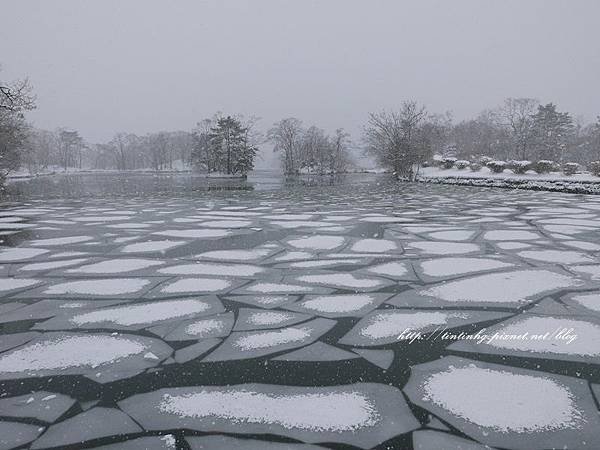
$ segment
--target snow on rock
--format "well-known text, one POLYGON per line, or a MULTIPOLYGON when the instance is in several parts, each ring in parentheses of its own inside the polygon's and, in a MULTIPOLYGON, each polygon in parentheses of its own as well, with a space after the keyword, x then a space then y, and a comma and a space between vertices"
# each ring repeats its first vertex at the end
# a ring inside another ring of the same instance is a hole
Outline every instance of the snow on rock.
POLYGON ((462 432, 482 443, 493 447, 530 449, 561 448, 581 448, 600 439, 600 419, 589 388, 584 380, 454 357, 444 357, 436 361, 411 367, 411 377, 404 389, 411 401, 435 414, 462 432))
POLYGON ((113 335, 94 333, 89 334, 50 332, 37 337, 20 347, 0 354, 0 379, 15 379, 46 376, 80 374, 99 382, 106 382, 129 377, 141 372, 167 358, 172 352, 170 347, 158 340, 139 336, 121 334, 113 335), (149 350, 157 356, 159 360, 150 362, 143 357, 149 350))
POLYGON ((287 437, 308 443, 329 442, 350 444, 362 448, 370 448, 396 436, 418 428, 419 424, 410 411, 400 391, 392 386, 369 383, 326 387, 303 387, 255 384, 227 386, 203 386, 163 389, 145 394, 135 395, 119 402, 119 407, 132 417, 146 429, 153 430, 172 429, 184 427, 203 432, 218 432, 255 435, 268 433, 287 437))
POLYGON ((219 361, 254 358, 303 346, 311 343, 327 332, 337 323, 333 320, 318 318, 300 325, 284 328, 258 331, 234 332, 213 352, 203 361, 219 361))
POLYGON ((286 308, 294 311, 305 312, 331 318, 344 317, 360 317, 379 306, 383 302, 391 296, 388 294, 381 294, 373 293, 371 294, 345 294, 335 295, 305 296, 302 301, 286 306, 286 308))
POLYGON ((411 338, 410 333, 428 333, 441 329, 457 327, 469 324, 502 318, 509 314, 480 311, 446 311, 385 309, 373 311, 362 319, 345 335, 339 340, 340 344, 358 346, 372 346, 395 343, 410 342, 411 338))

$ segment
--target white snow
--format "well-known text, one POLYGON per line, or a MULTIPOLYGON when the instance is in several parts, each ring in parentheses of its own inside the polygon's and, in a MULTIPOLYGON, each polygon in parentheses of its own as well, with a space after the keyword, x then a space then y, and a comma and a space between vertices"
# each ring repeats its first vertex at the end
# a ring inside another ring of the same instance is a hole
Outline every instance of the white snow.
POLYGON ((496 241, 504 241, 527 240, 533 240, 541 238, 537 233, 532 232, 523 230, 493 230, 485 233, 483 237, 487 240, 496 241))
POLYGON ((350 249, 355 252, 360 252, 385 253, 385 252, 397 250, 398 247, 396 243, 393 241, 382 239, 363 239, 356 242, 350 249))
POLYGON ((245 264, 231 264, 199 263, 195 263, 191 264, 185 264, 167 267, 158 270, 158 273, 176 275, 204 275, 227 276, 236 276, 245 277, 257 275, 265 270, 262 267, 245 264))
POLYGON ((449 231, 441 231, 433 232, 428 234, 429 237, 434 239, 450 241, 465 241, 470 239, 475 233, 474 231, 466 230, 453 230, 449 231))
POLYGON ((526 302, 529 297, 556 289, 576 286, 580 283, 573 278, 553 272, 544 270, 524 270, 501 273, 486 274, 443 284, 421 291, 421 294, 432 296, 451 302, 478 302, 493 303, 497 302, 518 303, 526 302))
POLYGON ((25 372, 39 370, 50 370, 84 366, 95 367, 109 363, 121 358, 142 353, 147 349, 141 342, 130 340, 121 336, 97 335, 72 335, 53 340, 47 340, 24 346, 11 352, 0 355, 0 372, 11 373, 25 372))
POLYGON ((49 250, 44 249, 22 248, 10 248, 6 249, 0 250, 0 262, 7 262, 23 260, 32 258, 49 252, 49 250))
POLYGON ((336 433, 352 431, 357 431, 362 428, 376 425, 381 420, 375 407, 365 395, 359 392, 307 393, 281 396, 277 396, 262 392, 255 392, 248 390, 228 389, 221 391, 204 391, 183 395, 175 395, 165 394, 159 407, 161 411, 185 417, 211 417, 231 420, 236 423, 260 424, 265 426, 278 425, 291 429, 297 429, 315 432, 332 432, 336 433))
POLYGON ((470 273, 474 272, 498 269, 511 267, 513 264, 503 262, 491 259, 481 258, 452 257, 441 258, 425 261, 420 264, 423 271, 426 275, 434 277, 440 277, 470 273))
POLYGON ((201 313, 210 309, 212 305, 201 300, 195 299, 184 299, 178 300, 164 301, 112 307, 75 315, 69 321, 78 325, 94 323, 111 322, 120 325, 129 326, 182 317, 197 313, 201 313))
POLYGON ((185 243, 185 241, 180 241, 161 240, 157 241, 149 241, 131 244, 124 247, 121 251, 125 253, 148 252, 158 252, 167 250, 185 243))
POLYGON ((34 263, 28 264, 20 268, 19 270, 26 271, 38 271, 54 269, 73 266, 87 261, 87 258, 82 258, 78 259, 66 260, 55 261, 40 263, 34 263))
POLYGON ((72 237, 52 238, 46 239, 42 239, 31 241, 31 245, 36 246, 59 246, 79 243, 91 241, 93 238, 90 236, 70 236, 72 237))
POLYGON ((135 271, 139 270, 164 264, 164 262, 150 259, 137 259, 132 258, 128 259, 116 259, 103 261, 83 266, 74 269, 70 269, 66 272, 73 273, 98 274, 115 274, 135 271))
POLYGON ((321 250, 331 250, 336 248, 342 245, 345 241, 343 237, 336 236, 322 235, 315 235, 313 236, 289 240, 288 244, 294 247, 302 249, 321 250))
POLYGON ((575 295, 570 299, 587 309, 600 312, 600 295, 596 293, 594 294, 587 294, 575 295))
POLYGON ((152 234, 163 236, 179 238, 190 238, 194 239, 205 238, 210 238, 223 237, 231 234, 231 231, 223 229, 182 229, 180 230, 174 229, 156 232, 152 234))
POLYGON ((349 273, 337 273, 333 274, 328 274, 306 275, 297 277, 298 281, 309 283, 323 284, 348 288, 374 288, 382 285, 381 280, 373 278, 374 279, 364 278, 360 279, 349 273))
POLYGON ((10 290, 23 288, 32 286, 41 282, 39 280, 31 279, 4 278, 3 278, 0 278, 0 291, 6 291, 10 290))
POLYGON ((223 290, 231 286, 232 282, 224 279, 204 278, 184 278, 176 281, 162 288, 160 292, 167 293, 203 292, 210 292, 223 290))
POLYGON ((261 259, 267 256, 272 252, 268 249, 257 249, 245 250, 239 249, 241 250, 218 250, 205 252, 195 256, 199 258, 213 259, 217 260, 246 261, 252 261, 261 259))
POLYGON ((375 299, 374 297, 366 294, 359 294, 355 295, 330 295, 320 296, 301 302, 301 307, 321 313, 343 313, 357 311, 366 306, 371 304, 375 299))
POLYGON ((86 280, 66 282, 53 285, 44 291, 45 294, 56 294, 54 295, 67 294, 98 295, 104 296, 130 294, 137 292, 149 284, 150 281, 138 278, 116 278, 112 279, 86 280))
POLYGON ((290 327, 277 330, 270 330, 262 332, 257 332, 247 335, 241 336, 233 341, 233 346, 240 348, 245 351, 268 348, 286 344, 302 342, 312 336, 313 329, 309 327, 290 327))
POLYGON ((524 258, 553 263, 564 264, 582 263, 589 262, 594 262, 594 259, 585 254, 573 251, 551 250, 528 250, 517 253, 518 255, 524 258))
POLYGON ((453 254, 462 254, 478 252, 480 249, 478 245, 473 243, 438 242, 410 242, 410 247, 418 249, 424 252, 424 253, 440 255, 453 254))
POLYGON ((502 433, 523 433, 552 431, 564 429, 578 429, 584 419, 578 409, 573 395, 569 389, 555 381, 541 376, 533 376, 473 366, 466 367, 451 367, 446 371, 433 374, 424 383, 425 399, 445 409, 450 413, 478 426, 502 433))

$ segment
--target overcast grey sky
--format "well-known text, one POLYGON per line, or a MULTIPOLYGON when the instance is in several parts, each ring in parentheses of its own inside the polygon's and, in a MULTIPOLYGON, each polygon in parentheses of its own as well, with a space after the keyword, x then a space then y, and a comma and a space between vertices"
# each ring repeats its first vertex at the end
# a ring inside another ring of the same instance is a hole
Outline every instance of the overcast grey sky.
POLYGON ((261 127, 266 129, 279 118, 293 116, 328 129, 345 127, 357 137, 369 111, 396 107, 402 100, 411 98, 425 103, 431 112, 453 111, 457 119, 469 117, 509 96, 528 96, 558 103, 559 107, 591 120, 600 113, 600 0, 441 0, 437 1, 359 0, 225 0, 189 1, 109 0, 3 0, 0 34, 1 79, 29 76, 38 96, 38 109, 30 116, 37 126, 50 129, 60 126, 76 128, 90 141, 102 141, 119 131, 143 132, 192 128, 197 121, 217 111, 262 116, 261 127))

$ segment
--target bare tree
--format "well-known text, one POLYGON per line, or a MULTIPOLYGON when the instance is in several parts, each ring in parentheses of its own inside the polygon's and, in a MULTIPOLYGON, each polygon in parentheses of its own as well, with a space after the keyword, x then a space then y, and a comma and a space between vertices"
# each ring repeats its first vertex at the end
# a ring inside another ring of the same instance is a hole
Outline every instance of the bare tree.
POLYGON ((531 152, 535 138, 533 115, 536 113, 539 102, 535 99, 531 98, 507 98, 503 106, 498 112, 500 123, 508 127, 511 134, 516 158, 523 160, 528 160, 531 156, 531 152))
POLYGON ((368 124, 365 128, 365 139, 367 152, 374 156, 382 166, 391 168, 398 177, 412 179, 416 177, 419 168, 429 155, 431 148, 430 143, 424 131, 424 125, 427 115, 425 108, 412 101, 405 101, 398 112, 388 112, 370 113, 368 124))
POLYGON ((285 175, 297 174, 299 170, 299 164, 298 157, 302 143, 302 138, 304 131, 301 120, 294 118, 286 118, 275 124, 268 134, 268 139, 275 143, 274 151, 281 152, 285 175))

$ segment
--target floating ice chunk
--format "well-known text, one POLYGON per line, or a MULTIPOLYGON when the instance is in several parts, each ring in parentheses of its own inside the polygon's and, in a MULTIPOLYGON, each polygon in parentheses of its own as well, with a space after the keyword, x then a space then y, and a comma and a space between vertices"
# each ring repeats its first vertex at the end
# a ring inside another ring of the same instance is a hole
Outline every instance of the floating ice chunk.
POLYGON ((230 333, 234 323, 234 312, 229 312, 224 314, 220 314, 213 316, 181 322, 179 325, 163 337, 166 341, 172 341, 202 339, 227 336, 230 333))
POLYGON ((397 435, 406 433, 420 426, 413 417, 400 391, 396 388, 387 385, 368 383, 358 383, 353 385, 326 387, 301 387, 255 384, 238 385, 225 387, 213 386, 201 386, 166 389, 134 396, 119 402, 119 406, 146 429, 152 430, 173 429, 183 427, 204 432, 219 432, 258 435, 266 432, 310 443, 323 442, 345 443, 362 448, 371 448, 397 435))
POLYGON ((125 221, 131 219, 131 216, 121 215, 113 215, 115 216, 107 215, 101 216, 88 216, 74 217, 73 220, 79 222, 106 222, 125 221))
POLYGON ((414 221, 414 219, 405 217, 399 217, 379 216, 372 216, 368 217, 363 217, 358 220, 363 222, 376 223, 390 223, 409 222, 414 221))
POLYGON ((231 287, 233 282, 224 279, 206 278, 183 278, 169 284, 162 288, 160 292, 168 294, 175 293, 181 293, 212 292, 221 291, 231 287))
POLYGON ((581 274, 584 274, 588 276, 593 280, 597 280, 600 279, 600 265, 578 265, 574 266, 570 266, 569 269, 581 274))
POLYGON ((314 316, 307 314, 279 311, 267 311, 258 309, 240 308, 238 311, 238 317, 234 327, 234 331, 241 331, 261 329, 278 328, 295 324, 309 319, 314 316))
POLYGON ((218 228, 244 228, 252 226, 252 222, 245 220, 215 220, 213 221, 206 221, 201 223, 201 227, 218 228))
POLYGON ((241 439, 229 436, 217 435, 208 435, 200 437, 192 436, 185 438, 192 450, 215 450, 232 449, 255 450, 324 450, 324 447, 307 444, 299 444, 264 441, 249 439, 241 439))
POLYGON ((468 324, 506 317, 509 314, 491 312, 475 311, 454 311, 406 310, 387 309, 373 311, 362 319, 345 335, 341 338, 339 342, 346 345, 371 346, 401 342, 406 342, 407 338, 402 338, 402 334, 406 335, 411 332, 424 333, 432 332, 441 328, 449 328, 461 326, 468 324))
POLYGON ((351 248, 352 251, 356 252, 379 253, 383 253, 397 250, 398 248, 397 244, 394 241, 382 239, 361 239, 354 244, 351 248))
POLYGON ((573 251, 551 250, 530 250, 519 252, 518 255, 524 258, 531 259, 539 261, 562 264, 584 263, 591 262, 595 262, 593 258, 585 254, 573 251))
POLYGON ((118 443, 99 446, 94 448, 94 450, 177 450, 176 438, 171 434, 167 434, 162 436, 150 436, 137 438, 118 443))
POLYGON ((226 264, 204 263, 194 263, 192 264, 185 264, 166 267, 158 270, 158 273, 176 275, 212 275, 217 276, 252 277, 266 270, 258 266, 246 264, 226 264))
POLYGON ((0 379, 15 379, 44 376, 77 374, 89 376, 100 373, 98 377, 93 378, 99 382, 112 381, 136 374, 158 363, 146 361, 142 356, 150 350, 162 360, 166 359, 172 352, 171 348, 162 342, 154 339, 131 335, 111 335, 95 333, 86 334, 76 333, 45 333, 16 349, 0 354, 0 379))
POLYGON ((281 262, 297 260, 310 259, 314 257, 312 253, 301 251, 288 251, 279 256, 275 258, 275 261, 281 261, 281 262))
POLYGON ((26 287, 30 287, 40 283, 40 280, 32 279, 5 278, 0 278, 0 291, 7 291, 26 288, 26 287))
POLYGON ((221 342, 221 339, 211 338, 209 339, 204 339, 197 343, 183 348, 176 351, 174 356, 174 360, 178 363, 182 364, 191 360, 198 358, 206 353, 221 342))
POLYGON ((117 303, 122 303, 126 300, 122 300, 105 301, 101 300, 85 301, 42 300, 30 305, 23 305, 19 308, 9 312, 4 313, 0 315, 0 323, 5 323, 15 321, 44 319, 49 318, 62 313, 62 310, 67 309, 71 310, 80 308, 110 306, 117 303))
POLYGON ((356 353, 361 356, 366 360, 375 365, 385 370, 389 369, 392 364, 394 360, 394 350, 381 350, 365 349, 353 348, 352 350, 356 353))
POLYGON ((492 241, 511 241, 528 240, 532 240, 539 239, 540 235, 534 232, 523 230, 493 230, 485 233, 483 237, 484 239, 492 241))
POLYGON ((348 294, 334 295, 306 296, 303 301, 287 306, 287 308, 296 311, 313 313, 319 315, 332 318, 349 316, 360 317, 377 307, 389 297, 389 294, 377 294, 348 294))
POLYGON ((296 248, 314 250, 331 250, 340 247, 345 243, 345 239, 339 236, 321 235, 314 235, 314 236, 292 239, 286 242, 290 245, 296 248))
POLYGON ((155 235, 172 237, 179 238, 189 238, 193 239, 210 238, 216 238, 228 236, 232 233, 230 230, 222 229, 172 229, 168 230, 156 232, 152 233, 155 235))
POLYGON ((424 274, 431 277, 444 277, 484 271, 490 271, 514 266, 514 264, 504 262, 492 259, 482 258, 452 257, 446 258, 438 258, 422 262, 420 266, 424 274))
POLYGON ((563 241, 562 244, 565 245, 583 250, 590 251, 599 251, 600 249, 600 245, 591 242, 581 241, 563 241))
POLYGON ((164 264, 164 262, 162 261, 147 259, 126 258, 128 259, 114 259, 86 265, 66 271, 70 273, 101 274, 112 274, 132 272, 164 264))
POLYGON ((151 282, 148 280, 137 278, 113 278, 111 279, 85 280, 60 283, 51 286, 44 291, 44 294, 57 295, 66 295, 64 294, 81 295, 108 296, 115 295, 132 294, 138 292, 151 282))
POLYGON ((204 298, 202 299, 184 299, 156 301, 117 306, 83 312, 78 312, 65 316, 60 316, 38 325, 34 328, 45 330, 79 328, 97 329, 102 328, 127 329, 139 329, 148 327, 156 324, 175 319, 185 319, 200 315, 209 315, 222 312, 225 310, 217 298, 204 298))
POLYGON ((12 262, 30 259, 41 255, 49 252, 50 251, 45 249, 23 248, 9 248, 0 250, 0 262, 12 262))
POLYGON ((31 241, 31 245, 36 246, 60 246, 79 243, 87 242, 93 239, 91 236, 69 236, 71 237, 52 238, 46 239, 42 239, 31 241))
POLYGON ((308 261, 294 262, 289 264, 290 268, 300 269, 307 268, 312 268, 329 267, 343 265, 353 265, 361 263, 362 259, 330 259, 326 260, 320 260, 308 261))
POLYGON ((493 447, 538 449, 547 448, 574 448, 585 447, 587 443, 597 442, 600 435, 600 422, 597 409, 586 381, 573 378, 452 357, 445 357, 436 361, 412 367, 410 379, 404 389, 413 402, 437 415, 467 435, 482 443, 493 447))
POLYGON ((408 268, 405 263, 395 261, 393 262, 385 263, 370 267, 366 269, 369 272, 374 273, 379 275, 388 276, 394 278, 402 278, 409 274, 408 268))
POLYGON ((6 397, 0 399, 0 416, 26 418, 34 418, 44 422, 53 423, 58 419, 74 405, 76 401, 70 397, 62 394, 55 394, 44 391, 40 391, 16 397, 6 397))
POLYGON ((65 260, 46 262, 34 263, 28 264, 20 268, 19 270, 24 271, 39 271, 55 269, 73 266, 87 261, 87 258, 78 258, 80 259, 65 260))
POLYGON ((354 359, 359 357, 355 354, 347 351, 319 341, 302 348, 280 356, 273 358, 273 360, 280 361, 338 361, 354 359))
POLYGON ((51 426, 41 437, 32 444, 31 449, 36 449, 54 447, 64 447, 74 444, 80 444, 97 438, 141 432, 142 430, 130 417, 117 409, 99 407, 95 407, 78 415, 51 426))
POLYGON ((283 220, 285 221, 272 221, 271 224, 272 225, 278 226, 285 229, 290 229, 306 227, 309 228, 319 228, 331 226, 331 223, 315 221, 296 221, 288 220, 290 221, 283 220))
POLYGON ((413 433, 413 448, 416 450, 435 450, 439 449, 450 450, 490 450, 489 446, 482 445, 474 441, 464 439, 455 435, 443 432, 430 430, 418 430, 413 433))
POLYGON ((336 322, 328 319, 316 319, 296 326, 271 330, 243 332, 234 332, 227 338, 223 344, 207 357, 204 361, 218 361, 254 358, 285 350, 289 350, 312 343, 332 328, 336 322))
POLYGON ((422 289, 418 291, 419 296, 431 297, 445 302, 467 304, 472 303, 518 305, 525 303, 538 296, 558 289, 577 286, 581 284, 577 279, 548 270, 524 270, 481 275, 437 285, 433 287, 422 289))
POLYGON ((267 256, 273 252, 273 249, 261 248, 246 250, 241 249, 239 250, 219 250, 206 252, 196 255, 197 258, 202 259, 206 259, 230 261, 254 261, 259 260, 267 256))
POLYGON ((292 295, 237 295, 234 297, 227 297, 227 300, 233 301, 259 307, 261 308, 270 309, 294 302, 299 297, 292 295))
POLYGON ((310 286, 301 285, 288 283, 268 282, 256 282, 245 288, 245 290, 250 292, 265 293, 306 293, 313 292, 314 288, 310 286))
POLYGON ((264 216, 264 219, 277 220, 287 220, 302 221, 306 221, 310 220, 315 216, 312 214, 280 214, 278 215, 270 215, 264 216))
POLYGON ((496 245, 500 248, 504 250, 515 250, 527 248, 531 247, 531 244, 519 242, 510 242, 506 241, 504 242, 498 242, 496 245))
POLYGON ((440 231, 429 233, 429 237, 434 239, 448 241, 465 241, 470 239, 474 236, 475 232, 470 230, 450 230, 448 231, 440 231))
POLYGON ((440 255, 455 254, 465 254, 479 252, 480 250, 479 245, 472 243, 439 242, 413 242, 409 243, 409 247, 415 248, 422 251, 423 253, 440 255))
POLYGON ((596 293, 590 294, 582 294, 574 295, 570 297, 571 303, 574 303, 588 310, 596 312, 600 312, 600 294, 596 293))
POLYGON ((14 448, 21 447, 35 440, 45 429, 36 425, 31 425, 18 422, 4 421, 0 421, 0 450, 9 450, 14 448))
POLYGON ((594 322, 578 318, 565 317, 538 316, 530 314, 523 314, 487 329, 485 333, 491 335, 491 338, 481 343, 469 341, 460 341, 449 346, 452 350, 506 355, 596 363, 600 363, 600 325, 594 322))
POLYGON ((125 253, 135 253, 158 252, 162 252, 181 245, 185 243, 184 241, 157 240, 159 241, 149 241, 131 244, 125 246, 121 251, 125 253))
POLYGON ((327 274, 320 274, 300 276, 296 278, 300 282, 319 284, 341 288, 350 289, 360 289, 367 290, 378 289, 392 283, 387 280, 384 280, 380 278, 359 278, 349 273, 329 273, 327 274))

